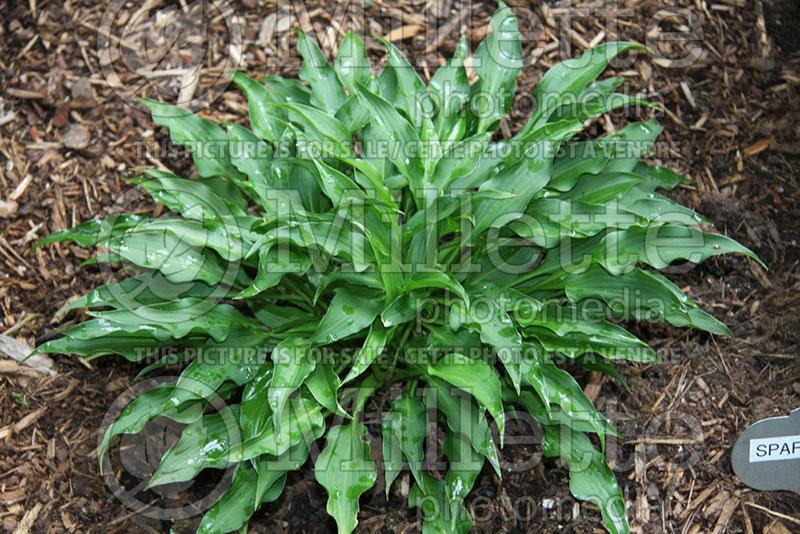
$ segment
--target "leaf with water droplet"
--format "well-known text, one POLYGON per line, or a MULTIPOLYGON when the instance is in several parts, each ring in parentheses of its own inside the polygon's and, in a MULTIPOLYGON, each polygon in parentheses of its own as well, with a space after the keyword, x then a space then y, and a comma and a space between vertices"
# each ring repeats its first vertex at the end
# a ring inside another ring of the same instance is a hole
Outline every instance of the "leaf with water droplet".
POLYGON ((370 455, 370 446, 363 439, 367 432, 366 426, 354 421, 346 425, 332 427, 327 434, 326 444, 315 465, 315 477, 328 493, 327 511, 336 521, 339 534, 350 534, 357 526, 358 500, 360 496, 374 485, 377 478, 377 469, 370 455))
POLYGON ((414 391, 407 391, 393 401, 390 409, 385 416, 382 424, 383 444, 383 452, 386 475, 386 495, 388 496, 391 485, 406 459, 415 478, 419 483, 424 455, 423 442, 428 431, 428 425, 427 412, 424 404, 414 391))
POLYGON ((379 297, 380 293, 362 286, 346 286, 340 288, 332 300, 327 312, 321 321, 312 338, 312 343, 328 344, 345 338, 362 330, 371 325, 382 309, 382 301, 379 297))

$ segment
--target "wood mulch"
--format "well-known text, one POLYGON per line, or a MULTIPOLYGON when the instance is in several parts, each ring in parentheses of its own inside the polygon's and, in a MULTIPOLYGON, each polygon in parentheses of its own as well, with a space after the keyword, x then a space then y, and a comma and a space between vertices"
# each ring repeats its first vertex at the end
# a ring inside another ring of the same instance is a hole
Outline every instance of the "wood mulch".
MULTIPOLYGON (((731 474, 730 449, 743 428, 764 417, 786 415, 800 404, 800 283, 798 166, 800 153, 800 8, 795 0, 628 0, 620 2, 509 2, 520 19, 526 63, 518 84, 521 95, 530 94, 546 68, 597 43, 621 38, 642 42, 668 32, 697 32, 698 40, 661 43, 658 58, 636 55, 611 70, 625 77, 627 92, 646 95, 666 108, 658 117, 665 126, 656 159, 696 180, 698 187, 677 189, 672 196, 710 218, 718 230, 752 248, 770 267, 766 272, 744 257, 715 258, 696 268, 675 267, 672 277, 697 303, 733 328, 734 340, 658 325, 637 325, 634 329, 660 353, 665 365, 620 365, 632 392, 592 375, 581 375, 599 408, 610 415, 626 438, 610 445, 635 532, 780 534, 800 531, 800 498, 792 493, 750 491, 731 474), (691 14, 691 20, 667 18, 646 30, 669 7, 691 14), (688 67, 674 62, 690 53, 696 58, 688 67)), ((209 25, 203 58, 170 56, 154 69, 139 49, 103 55, 104 19, 117 5, 111 28, 121 28, 140 14, 122 2, 32 0, 7 3, 0 11, 0 305, 0 333, 33 347, 81 318, 76 311, 52 321, 55 310, 101 282, 97 269, 77 267, 91 252, 65 243, 29 251, 38 238, 105 213, 128 187, 123 181, 138 166, 165 166, 180 174, 190 172, 190 158, 169 146, 166 133, 128 101, 132 95, 194 102, 203 116, 246 124, 245 100, 221 76, 231 60, 247 74, 296 76, 300 67, 292 27, 317 35, 329 57, 348 28, 388 38, 415 58, 421 74, 427 78, 452 52, 462 31, 475 43, 484 36, 494 5, 453 0, 353 2, 346 14, 340 4, 316 0, 299 4, 257 0, 230 2, 230 12, 237 16, 242 38, 231 39, 225 8, 209 25), (148 77, 130 74, 136 68, 150 69, 148 77)), ((133 514, 111 494, 97 467, 98 432, 107 409, 128 386, 139 369, 116 358, 87 361, 55 355, 55 377, 12 366, 0 366, 0 531, 19 534, 78 532, 166 532, 170 523, 133 514)), ((597 510, 570 500, 565 469, 546 461, 544 466, 504 473, 502 486, 490 470, 483 472, 468 503, 477 532, 602 532, 597 510)), ((290 477, 284 497, 256 513, 249 532, 335 532, 334 524, 325 514, 325 496, 308 468, 290 477)), ((358 532, 420 532, 420 519, 397 492, 388 501, 375 489, 363 496, 358 532)), ((595 136, 653 112, 639 110, 632 114, 616 114, 590 127, 595 136)), ((503 450, 505 461, 522 462, 537 450, 533 444, 517 444, 503 450)), ((521 97, 516 110, 501 126, 506 136, 520 128, 527 112, 521 97)), ((149 214, 154 205, 138 196, 128 209, 149 214)), ((369 37, 367 47, 374 60, 384 61, 379 42, 369 37)), ((175 532, 190 531, 193 519, 176 524, 175 532)))

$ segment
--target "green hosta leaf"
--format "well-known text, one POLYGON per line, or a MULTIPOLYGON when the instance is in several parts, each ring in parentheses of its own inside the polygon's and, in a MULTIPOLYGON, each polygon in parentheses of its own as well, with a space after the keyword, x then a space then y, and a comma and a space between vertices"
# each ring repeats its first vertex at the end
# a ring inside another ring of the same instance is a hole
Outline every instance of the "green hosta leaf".
POLYGON ((73 339, 85 341, 89 341, 106 336, 115 336, 126 337, 132 340, 141 340, 144 344, 147 339, 166 340, 170 337, 168 330, 159 327, 142 321, 138 324, 117 323, 102 318, 83 322, 61 332, 73 339))
POLYGON ((658 269, 663 269, 677 259, 686 259, 695 263, 699 263, 712 256, 725 253, 742 253, 761 263, 754 253, 731 239, 721 235, 707 233, 689 227, 673 225, 647 227, 634 226, 622 231, 608 233, 600 246, 596 249, 595 256, 598 262, 612 274, 622 274, 635 268, 637 263, 646 263, 658 269))
MULTIPOLYGON (((560 352, 570 357, 577 357, 589 352, 614 360, 643 361, 660 361, 654 351, 645 344, 637 340, 633 341, 623 340, 614 332, 602 332, 595 334, 588 334, 580 332, 571 332, 566 336, 559 335, 548 328, 529 327, 525 329, 525 336, 535 338, 547 351, 560 352)), ((620 328, 608 322, 605 327, 613 327, 620 328)))
POLYGON ((262 84, 266 87, 272 96, 282 102, 298 102, 304 104, 309 104, 311 94, 311 90, 299 80, 293 79, 285 79, 281 77, 273 75, 269 75, 262 80, 262 84))
MULTIPOLYGON (((235 216, 246 216, 246 210, 242 208, 240 198, 234 199, 219 195, 211 186, 198 179, 191 180, 180 177, 172 173, 155 169, 140 169, 146 177, 134 178, 130 180, 144 189, 151 195, 156 202, 163 204, 171 210, 180 214, 184 217, 201 221, 210 227, 220 228, 227 233, 230 227, 236 224, 235 216)), ((240 226, 229 230, 235 235, 246 233, 246 229, 240 226)))
POLYGON ((521 336, 508 314, 493 301, 489 301, 488 305, 493 307, 488 314, 488 318, 478 318, 473 314, 472 320, 479 325, 481 341, 494 348, 500 360, 503 364, 517 391, 519 391, 521 378, 520 361, 523 349, 521 336))
POLYGON ((175 339, 198 333, 207 334, 217 341, 223 341, 227 336, 232 326, 256 327, 257 323, 252 319, 244 316, 237 310, 228 304, 221 304, 213 307, 207 306, 208 310, 201 314, 196 313, 200 302, 196 299, 187 298, 164 303, 155 304, 144 308, 139 308, 135 311, 125 310, 101 311, 92 311, 87 314, 121 324, 146 326, 153 325, 168 332, 175 339))
POLYGON ((240 299, 254 296, 279 284, 282 278, 287 274, 304 275, 311 267, 312 260, 309 255, 292 247, 263 247, 259 256, 259 266, 256 278, 249 287, 236 296, 240 299))
POLYGON ((236 274, 235 269, 223 264, 215 255, 184 242, 178 237, 169 232, 134 232, 120 237, 116 237, 102 244, 124 259, 141 268, 158 271, 171 282, 176 283, 199 281, 214 286, 223 282, 231 283, 236 274))
POLYGON ((445 479, 445 486, 450 512, 450 520, 449 527, 451 532, 464 532, 468 531, 470 517, 463 503, 471 490, 484 464, 484 458, 473 449, 467 436, 460 434, 451 434, 445 439, 443 450, 448 459, 450 466, 445 479), (466 524, 467 530, 463 530, 466 524))
POLYGON ((175 144, 188 147, 192 150, 194 163, 199 175, 204 177, 219 176, 234 176, 238 172, 231 164, 228 153, 228 147, 229 139, 224 130, 214 123, 206 119, 201 118, 187 110, 178 107, 148 99, 140 99, 151 111, 153 121, 157 124, 168 128, 170 132, 170 138, 175 144))
POLYGON ((364 236, 343 218, 337 215, 329 218, 330 220, 317 222, 289 223, 269 231, 262 244, 258 244, 257 248, 271 244, 281 246, 291 245, 304 250, 311 256, 313 268, 318 271, 325 271, 330 264, 332 258, 353 264, 354 268, 365 269, 370 261, 374 262, 371 250, 364 248, 364 236))
POLYGON ((229 227, 230 233, 226 232, 226 228, 221 226, 210 228, 206 227, 203 223, 179 218, 160 218, 149 220, 143 220, 136 226, 127 230, 124 236, 130 236, 136 233, 147 233, 151 235, 163 234, 167 233, 178 239, 182 243, 200 249, 208 248, 214 251, 223 259, 229 261, 239 261, 250 244, 243 241, 235 224, 229 227))
POLYGON ((611 154, 613 159, 606 166, 605 171, 612 172, 632 172, 638 164, 641 157, 650 152, 652 145, 663 130, 663 126, 655 121, 633 123, 615 133, 609 146, 612 150, 611 154))
POLYGON ((412 194, 415 198, 420 197, 424 187, 423 178, 424 172, 420 155, 422 148, 420 137, 417 131, 391 104, 362 85, 356 83, 356 93, 370 113, 372 125, 379 140, 386 144, 386 149, 389 153, 384 155, 397 167, 408 180, 412 194))
POLYGON ((650 166, 644 163, 639 162, 633 169, 634 173, 647 177, 650 182, 656 187, 662 188, 667 190, 671 190, 679 184, 694 184, 691 180, 662 166, 650 166))
POLYGON ((132 434, 141 431, 148 422, 157 417, 164 416, 183 423, 192 423, 201 417, 203 413, 203 405, 197 402, 181 406, 173 406, 169 401, 175 391, 174 384, 166 383, 142 393, 126 406, 112 425, 106 429, 98 453, 100 460, 100 469, 102 475, 105 464, 104 459, 106 450, 114 437, 121 434, 132 434))
POLYGON ((422 129, 425 117, 423 113, 421 101, 427 94, 426 86, 413 67, 398 48, 388 41, 380 39, 387 51, 388 59, 386 69, 392 72, 396 81, 392 95, 392 102, 399 112, 404 113, 411 125, 422 129))
POLYGON ((268 502, 276 499, 280 495, 280 490, 275 494, 275 486, 282 488, 288 471, 298 470, 306 461, 309 455, 308 443, 301 441, 278 457, 267 454, 263 454, 252 461, 258 476, 255 505, 253 509, 257 509, 261 502, 268 502))
POLYGON ((273 365, 265 364, 260 367, 258 371, 246 385, 242 394, 240 409, 240 424, 245 441, 259 435, 265 430, 272 413, 269 403, 269 390, 273 374, 273 365))
POLYGON ((251 128, 259 137, 273 143, 279 142, 286 125, 285 118, 276 116, 274 108, 269 108, 266 104, 277 102, 268 89, 258 82, 242 73, 238 72, 233 74, 233 80, 245 94, 248 102, 251 128))
POLYGON ((453 353, 433 366, 428 366, 428 373, 442 379, 456 387, 470 394, 484 407, 489 411, 497 424, 502 444, 505 422, 505 415, 502 403, 501 381, 494 368, 481 359, 473 360, 458 353, 453 353))
POLYGON ((613 473, 606 463, 602 454, 595 449, 586 435, 563 426, 545 426, 545 436, 542 446, 544 454, 549 457, 560 456, 568 463, 570 470, 570 491, 578 499, 590 501, 600 508, 604 523, 612 534, 627 534, 629 529, 624 499, 613 473))
POLYGON ((228 463, 227 450, 241 438, 241 434, 238 419, 237 407, 228 407, 219 413, 206 415, 185 428, 179 441, 167 451, 146 487, 192 480, 203 468, 224 468, 228 463))
POLYGON ((549 69, 538 85, 535 92, 536 106, 534 114, 526 125, 516 137, 520 139, 525 139, 526 135, 544 122, 548 121, 554 110, 571 99, 575 102, 586 86, 594 80, 606 67, 613 58, 626 51, 633 49, 645 49, 640 45, 625 42, 604 44, 587 51, 578 58, 564 61, 549 69))
POLYGON ((448 326, 438 326, 427 324, 426 327, 430 333, 428 337, 428 346, 432 348, 439 348, 449 350, 461 351, 466 353, 470 350, 480 350, 484 348, 479 335, 470 329, 464 328, 456 332, 448 326))
POLYGON ((381 323, 376 321, 371 326, 363 345, 356 355, 352 366, 342 383, 347 382, 355 378, 365 371, 369 366, 382 352, 386 346, 389 336, 389 332, 381 323))
POLYGON ((111 307, 117 309, 127 309, 161 303, 179 298, 210 298, 225 297, 226 291, 222 288, 213 288, 202 283, 172 284, 158 273, 148 273, 127 278, 118 282, 114 282, 98 287, 61 308, 57 313, 57 316, 77 308, 111 307))
POLYGON ((319 180, 320 186, 323 191, 333 203, 334 207, 338 207, 347 198, 355 198, 362 202, 366 199, 366 196, 357 184, 348 176, 334 168, 322 162, 315 159, 313 161, 319 172, 319 180))
POLYGON ((247 300, 248 306, 259 321, 270 329, 277 329, 291 325, 307 324, 309 320, 314 316, 307 311, 286 305, 279 305, 251 300, 247 300))
POLYGON ((626 194, 619 199, 618 208, 624 212, 630 213, 642 218, 645 222, 666 223, 675 223, 681 225, 693 225, 703 223, 708 225, 709 221, 689 208, 682 206, 659 194, 647 191, 648 184, 640 184, 630 189, 626 194))
POLYGON ((585 352, 590 351, 609 359, 625 359, 633 361, 658 361, 656 354, 646 344, 623 328, 606 320, 602 316, 590 312, 587 308, 569 303, 563 305, 550 302, 546 307, 528 317, 520 317, 520 323, 527 335, 535 337, 548 351, 560 351, 572 357, 577 357, 585 352))
MULTIPOLYGON (((574 417, 565 412, 560 406, 556 405, 546 406, 538 395, 530 390, 523 389, 518 396, 507 386, 504 390, 504 400, 509 403, 513 402, 520 405, 542 425, 564 425, 576 431, 585 432, 595 432, 594 428, 589 422, 584 419, 574 417)), ((617 435, 610 423, 605 426, 605 434, 617 435)))
POLYGON ((313 343, 327 344, 345 338, 362 330, 371 325, 382 309, 382 303, 375 291, 356 286, 352 287, 345 286, 340 289, 333 298, 327 312, 319 324, 312 339, 313 343))
POLYGON ((424 519, 422 530, 423 534, 467 534, 471 526, 471 519, 468 512, 464 509, 459 500, 451 498, 448 494, 448 488, 444 481, 434 478, 427 473, 422 473, 422 483, 415 483, 409 494, 409 507, 418 507, 423 511, 424 519), (458 511, 458 515, 453 517, 451 512, 454 508, 458 511))
MULTIPOLYGON (((496 175, 482 184, 479 188, 507 192, 517 196, 509 200, 484 200, 476 206, 475 221, 475 232, 480 233, 491 227, 500 227, 508 221, 521 216, 533 196, 545 186, 550 175, 552 166, 551 159, 545 158, 524 157, 521 161, 505 167, 496 175)), ((550 150, 546 147, 552 142, 547 141, 534 145, 534 152, 550 150)))
POLYGON ((279 187, 285 184, 275 183, 275 171, 271 165, 274 160, 272 148, 265 142, 257 137, 253 132, 241 126, 231 123, 228 127, 228 134, 231 140, 231 162, 241 173, 247 176, 248 180, 241 180, 236 183, 265 209, 276 214, 281 211, 276 209, 272 210, 272 205, 279 195, 283 198, 290 197, 290 192, 281 192, 269 191, 270 188, 279 187))
POLYGON ((334 68, 342 83, 349 91, 352 96, 355 92, 354 83, 356 81, 367 86, 374 77, 371 71, 371 66, 363 43, 359 37, 349 30, 340 44, 336 60, 334 64, 334 68))
POLYGON ((241 462, 237 467, 233 475, 231 486, 205 514, 197 530, 197 534, 223 534, 239 530, 247 523, 255 508, 262 503, 274 501, 282 492, 285 481, 285 476, 274 482, 264 494, 257 501, 257 493, 258 475, 249 462, 241 462))
POLYGON ((130 361, 137 362, 157 353, 159 348, 172 344, 166 332, 155 333, 147 332, 143 334, 130 333, 117 326, 104 322, 98 327, 96 322, 89 321, 76 326, 90 325, 84 331, 93 332, 87 340, 71 336, 70 330, 64 332, 64 337, 45 342, 37 347, 34 354, 58 353, 65 354, 77 354, 91 359, 108 354, 118 354, 130 361))
POLYGON ((301 32, 297 32, 298 38, 298 50, 303 58, 303 65, 300 72, 300 78, 308 83, 312 89, 310 103, 333 116, 346 99, 345 93, 333 67, 328 62, 325 56, 314 41, 301 32))
POLYGON ((317 480, 328 492, 327 512, 336 520, 339 534, 350 534, 357 526, 358 500, 360 496, 374 485, 377 478, 376 467, 370 456, 370 447, 363 439, 367 432, 366 426, 354 421, 346 425, 332 427, 327 434, 326 445, 315 464, 315 475, 317 480))
POLYGON ((720 322, 696 307, 677 287, 662 276, 652 272, 637 269, 622 275, 614 276, 598 265, 594 265, 584 273, 570 275, 565 280, 565 291, 571 301, 578 302, 586 298, 595 297, 604 301, 617 316, 633 317, 637 320, 654 321, 666 321, 676 326, 693 326, 716 334, 731 336, 730 331, 720 322))
POLYGON ((488 459, 498 476, 501 476, 497 451, 483 410, 474 403, 469 395, 441 380, 433 377, 427 377, 426 381, 429 387, 424 389, 424 402, 429 409, 437 409, 445 415, 446 422, 451 431, 468 437, 474 450, 488 459))
POLYGON ((572 188, 582 174, 596 175, 605 167, 609 159, 608 152, 604 147, 603 141, 587 141, 571 143, 563 147, 564 153, 554 160, 552 175, 547 187, 561 191, 567 191, 572 188))
POLYGON ((273 106, 280 109, 286 109, 292 112, 288 118, 302 127, 305 134, 315 140, 323 143, 319 150, 324 150, 325 140, 335 143, 335 154, 341 157, 352 157, 351 132, 343 123, 334 117, 312 106, 296 103, 273 104, 273 106))
POLYGON ((382 289, 383 287, 380 276, 376 273, 370 272, 347 272, 340 269, 336 269, 326 275, 318 285, 314 297, 314 302, 318 301, 320 296, 328 292, 327 290, 334 284, 341 283, 348 285, 356 285, 374 289, 382 289))
POLYGON ((281 417, 283 408, 290 395, 302 385, 305 380, 313 371, 315 367, 315 360, 308 356, 309 345, 306 340, 298 338, 287 338, 276 346, 272 354, 272 360, 274 364, 273 374, 270 383, 268 397, 268 404, 273 413, 273 418, 277 423, 281 417))
POLYGON ((403 324, 413 320, 423 305, 423 294, 419 292, 413 292, 400 295, 387 305, 381 314, 381 319, 383 326, 387 328, 403 324))
POLYGON ((345 396, 353 396, 354 398, 352 410, 355 417, 363 410, 363 409, 367 401, 378 388, 382 385, 383 381, 378 379, 374 374, 363 378, 357 387, 351 388, 345 391, 345 396))
POLYGON ((166 355, 162 356, 155 354, 151 355, 151 358, 156 358, 156 361, 147 365, 139 371, 132 381, 132 383, 136 383, 149 374, 170 365, 183 364, 191 361, 196 356, 191 352, 183 352, 183 353, 170 351, 166 355))
POLYGON ((383 456, 386 463, 386 495, 388 496, 392 483, 399 473, 405 459, 409 462, 410 468, 417 482, 421 483, 422 462, 424 458, 423 442, 428 432, 428 421, 426 407, 413 390, 406 390, 402 395, 393 401, 390 409, 385 416, 382 424, 383 442, 383 456), (402 454, 398 459, 398 452, 402 454))
POLYGON ((571 190, 561 195, 560 199, 570 202, 580 202, 590 204, 604 204, 610 200, 619 197, 635 186, 643 182, 643 177, 627 172, 620 172, 606 171, 595 175, 586 175, 580 178, 571 190))
POLYGON ((619 108, 634 105, 644 106, 662 110, 659 106, 637 97, 614 92, 624 80, 617 77, 613 77, 593 82, 586 86, 575 102, 566 101, 561 107, 553 112, 553 116, 565 118, 569 117, 581 120, 591 119, 608 112, 619 108))
POLYGON ((440 271, 421 271, 413 274, 405 283, 405 287, 406 291, 412 291, 417 289, 438 288, 446 290, 451 292, 460 298, 468 308, 470 302, 469 297, 461 284, 446 274, 440 271))
MULTIPOLYGON (((242 191, 237 184, 242 182, 242 176, 235 172, 234 175, 228 177, 216 176, 204 177, 200 176, 193 180, 205 185, 211 189, 225 204, 229 209, 238 213, 246 213, 248 206, 248 200, 242 195, 242 191)), ((231 142, 229 138, 227 154, 230 155, 230 148, 231 142)))
POLYGON ((491 137, 489 133, 482 133, 468 138, 449 147, 437 165, 433 175, 427 181, 439 192, 447 190, 454 181, 465 175, 474 168, 485 151, 491 137))
POLYGON ((543 363, 540 367, 543 379, 547 386, 545 391, 534 382, 531 384, 540 396, 547 396, 548 405, 559 405, 564 414, 572 420, 583 421, 589 424, 600 439, 603 449, 605 449, 605 433, 617 433, 601 413, 595 408, 591 401, 585 394, 580 386, 570 374, 551 363, 543 363))
POLYGON ((605 205, 595 205, 579 202, 563 201, 558 198, 541 198, 531 202, 526 213, 527 218, 513 222, 509 226, 518 235, 533 240, 538 245, 548 248, 553 248, 564 239, 577 239, 594 236, 609 228, 626 228, 637 223, 638 218, 626 211, 617 208, 616 198, 605 205))
POLYGON ((430 93, 438 107, 438 112, 435 117, 434 122, 437 129, 438 137, 444 145, 448 145, 461 139, 466 131, 466 108, 470 91, 470 85, 464 62, 470 53, 465 37, 462 36, 457 45, 452 58, 443 66, 437 70, 430 82, 430 93))
POLYGON ((322 405, 331 412, 345 417, 349 417, 339 403, 338 398, 338 391, 341 383, 339 377, 334 371, 331 364, 327 363, 318 363, 315 367, 313 372, 307 378, 304 383, 315 399, 322 405))
POLYGON ((358 132, 365 128, 368 124, 370 119, 368 111, 362 104, 353 91, 351 95, 337 111, 335 118, 344 124, 349 131, 358 132))
POLYGON ((477 128, 477 133, 485 132, 505 116, 511 105, 516 88, 516 78, 520 75, 522 64, 522 53, 517 22, 513 12, 502 2, 498 2, 498 8, 490 22, 492 33, 478 46, 473 59, 475 72, 480 80, 478 91, 488 96, 491 107, 488 113, 484 111, 480 116, 477 128))
POLYGON ((252 459, 264 454, 280 457, 287 451, 301 443, 309 444, 322 435, 325 427, 324 419, 321 413, 321 407, 316 401, 300 396, 290 398, 278 425, 272 417, 263 432, 238 444, 231 449, 228 456, 230 462, 237 462, 252 459))
POLYGON ((236 328, 232 337, 219 344, 210 340, 202 347, 198 348, 198 357, 183 370, 176 384, 174 393, 168 400, 170 405, 176 407, 187 401, 204 398, 211 398, 224 382, 232 382, 238 386, 249 383, 264 366, 272 367, 265 360, 267 352, 253 349, 264 344, 264 336, 258 333, 252 333, 248 330, 236 328))
POLYGON ((90 247, 107 240, 123 235, 128 229, 133 228, 149 218, 137 215, 123 214, 108 217, 104 219, 95 219, 87 221, 72 228, 55 232, 37 242, 36 247, 57 242, 71 241, 86 247, 90 247))

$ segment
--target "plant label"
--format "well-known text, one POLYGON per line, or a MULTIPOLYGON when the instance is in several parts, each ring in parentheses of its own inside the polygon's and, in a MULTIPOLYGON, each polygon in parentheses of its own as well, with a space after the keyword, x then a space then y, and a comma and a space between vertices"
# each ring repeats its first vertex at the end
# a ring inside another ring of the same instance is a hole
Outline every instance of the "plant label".
POLYGON ((800 494, 800 409, 796 409, 787 417, 779 417, 762 420, 752 425, 744 431, 735 444, 732 453, 732 469, 743 483, 757 490, 789 490, 800 494))

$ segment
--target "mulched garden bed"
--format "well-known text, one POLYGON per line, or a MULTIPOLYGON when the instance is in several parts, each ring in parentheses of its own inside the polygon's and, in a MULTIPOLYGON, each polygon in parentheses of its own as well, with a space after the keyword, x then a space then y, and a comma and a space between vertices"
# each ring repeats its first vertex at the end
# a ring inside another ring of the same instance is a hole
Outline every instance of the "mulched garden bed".
MULTIPOLYGON (((593 375, 582 375, 588 392, 626 437, 613 444, 618 477, 627 499, 634 532, 780 534, 800 530, 800 497, 787 492, 760 492, 745 488, 731 472, 730 451, 741 430, 763 417, 786 415, 800 404, 800 276, 798 167, 800 152, 800 10, 795 0, 628 1, 610 5, 603 2, 509 2, 519 17, 526 63, 517 87, 528 94, 549 65, 583 51, 594 39, 646 41, 646 25, 670 6, 692 15, 691 21, 661 22, 661 31, 698 31, 699 40, 667 43, 661 50, 666 59, 698 54, 691 65, 680 67, 639 54, 618 69, 631 93, 644 93, 664 106, 661 162, 697 181, 697 187, 678 188, 673 195, 714 222, 717 229, 755 251, 770 268, 766 272, 744 257, 717 257, 698 267, 677 266, 671 276, 698 304, 731 327, 735 340, 658 325, 636 327, 666 361, 665 365, 620 365, 631 391, 593 375)), ((108 83, 108 60, 98 53, 98 31, 111 2, 33 0, 7 4, 0 12, 0 87, 0 325, 0 333, 33 346, 79 318, 76 311, 51 321, 60 306, 102 282, 97 268, 77 268, 88 252, 76 246, 57 244, 28 253, 36 239, 104 213, 128 187, 123 181, 135 166, 164 165, 178 173, 188 168, 186 155, 178 151, 160 158, 168 138, 145 114, 127 105, 108 83)), ((170 524, 135 514, 112 496, 97 467, 98 430, 108 407, 129 385, 139 368, 114 357, 87 362, 55 355, 55 377, 42 376, 25 368, 0 367, 0 531, 12 533, 167 532, 170 524)), ((502 486, 490 469, 484 470, 468 503, 477 533, 518 532, 603 532, 596 509, 570 500, 566 470, 547 461, 543 466, 504 474, 502 486)), ((493 4, 473 4, 471 13, 457 0, 394 2, 373 0, 351 6, 352 25, 363 33, 389 37, 417 62, 425 78, 451 53, 462 30, 476 43, 485 35, 493 4)), ((243 29, 239 69, 257 77, 268 73, 296 77, 300 64, 291 27, 317 33, 327 54, 348 28, 335 3, 312 0, 296 11, 286 2, 245 0, 230 3, 243 29)), ((325 496, 307 467, 289 478, 284 496, 255 515, 249 532, 336 532, 325 511, 325 496)), ((387 504, 380 484, 362 497, 358 532, 420 532, 420 518, 395 491, 387 504)), ((214 63, 225 54, 213 44, 226 30, 211 25, 208 67, 200 77, 194 94, 212 98, 225 83, 214 63)), ((239 91, 229 90, 202 113, 217 120, 246 122, 246 109, 239 91)), ((538 449, 529 443, 505 447, 503 460, 524 462, 538 449)), ((652 112, 639 111, 638 115, 616 114, 596 125, 594 135, 652 112)), ((159 79, 142 85, 137 96, 155 96, 170 84, 159 79)), ((515 132, 526 119, 523 110, 502 125, 505 135, 515 132)), ((366 41, 374 60, 384 57, 377 39, 366 41)), ((146 214, 154 205, 141 197, 132 207, 146 214)), ((375 402, 366 417, 375 419, 382 407, 375 402)), ((175 532, 190 531, 190 520, 175 525, 175 532)), ((371 425, 374 450, 380 426, 371 425)), ((204 488, 186 488, 186 499, 204 488)), ((153 492, 141 498, 159 502, 153 492)))

